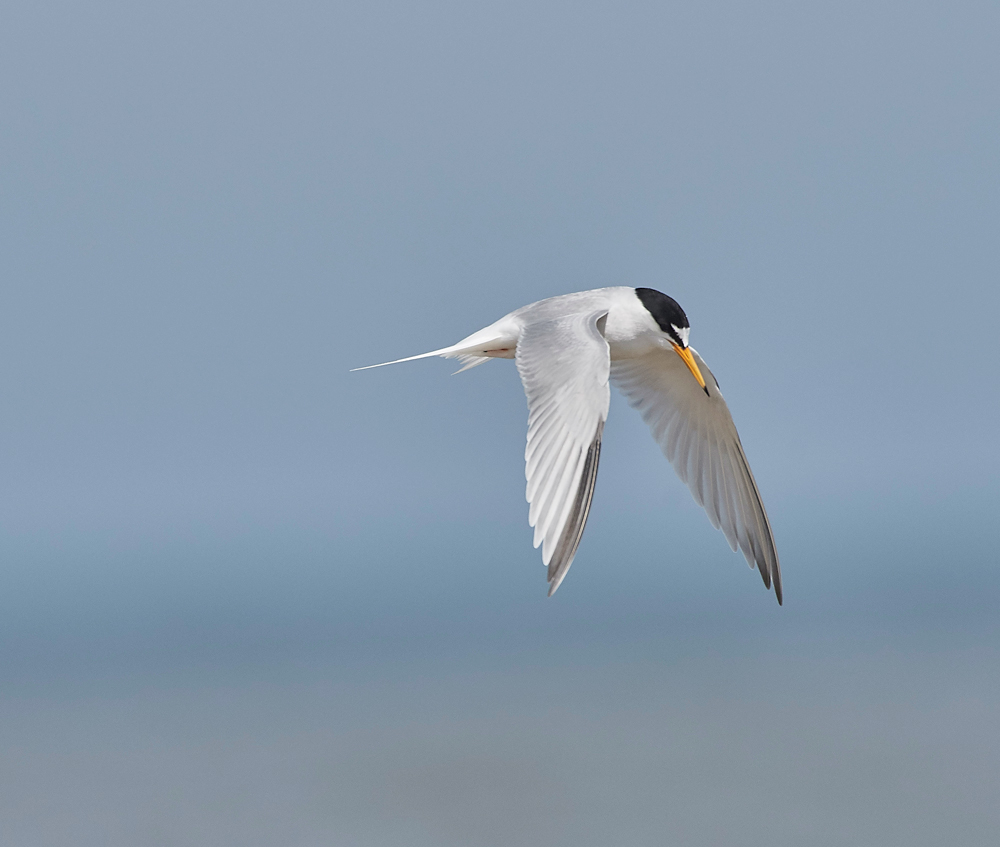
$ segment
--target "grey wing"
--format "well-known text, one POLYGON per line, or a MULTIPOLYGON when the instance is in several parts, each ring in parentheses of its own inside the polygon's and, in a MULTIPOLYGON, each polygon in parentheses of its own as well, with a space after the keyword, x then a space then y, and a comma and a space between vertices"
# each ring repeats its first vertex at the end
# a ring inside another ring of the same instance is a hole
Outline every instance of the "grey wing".
POLYGON ((611 378, 633 407, 639 411, 667 458, 716 528, 721 528, 734 552, 738 546, 752 568, 756 565, 767 588, 773 584, 778 603, 782 602, 780 569, 770 524, 728 407, 711 372, 698 354, 691 350, 707 382, 707 389, 701 389, 679 356, 670 350, 657 350, 641 357, 616 361, 611 365, 611 378))
POLYGON ((610 363, 609 349, 603 334, 606 310, 529 323, 521 331, 516 348, 516 363, 524 386, 529 409, 528 437, 525 453, 529 522, 534 528, 534 547, 542 546, 542 562, 548 566, 549 596, 555 592, 571 565, 581 539, 591 505, 597 473, 603 427, 610 403, 609 377, 610 363))

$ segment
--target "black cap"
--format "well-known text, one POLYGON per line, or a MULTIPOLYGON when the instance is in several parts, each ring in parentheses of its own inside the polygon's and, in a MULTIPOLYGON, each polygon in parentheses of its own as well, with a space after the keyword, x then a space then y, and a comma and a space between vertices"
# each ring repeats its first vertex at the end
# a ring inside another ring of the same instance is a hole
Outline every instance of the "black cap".
POLYGON ((674 327, 680 329, 689 328, 689 324, 686 314, 677 302, 672 298, 656 290, 648 288, 636 288, 635 290, 638 298, 660 327, 666 334, 684 346, 674 327))

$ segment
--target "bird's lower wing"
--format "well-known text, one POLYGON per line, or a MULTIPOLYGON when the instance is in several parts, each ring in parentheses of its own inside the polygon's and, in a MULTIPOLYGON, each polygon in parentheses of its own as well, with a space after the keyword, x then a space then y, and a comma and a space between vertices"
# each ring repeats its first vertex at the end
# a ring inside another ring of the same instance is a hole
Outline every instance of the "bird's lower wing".
POLYGON ((524 387, 530 412, 525 455, 529 522, 535 529, 534 547, 542 546, 542 560, 548 567, 549 595, 557 589, 573 561, 588 517, 597 474, 603 426, 607 416, 610 398, 609 385, 610 355, 603 331, 606 311, 560 317, 524 325, 517 343, 516 362, 524 387))
POLYGON ((611 366, 611 379, 651 429, 653 436, 680 477, 689 487, 696 501, 704 507, 713 525, 722 530, 733 550, 740 548, 751 567, 756 565, 767 588, 773 584, 778 602, 782 600, 780 569, 770 524, 728 407, 711 372, 698 354, 691 350, 707 382, 706 391, 699 386, 680 357, 670 350, 657 350, 641 357, 616 361, 611 366))

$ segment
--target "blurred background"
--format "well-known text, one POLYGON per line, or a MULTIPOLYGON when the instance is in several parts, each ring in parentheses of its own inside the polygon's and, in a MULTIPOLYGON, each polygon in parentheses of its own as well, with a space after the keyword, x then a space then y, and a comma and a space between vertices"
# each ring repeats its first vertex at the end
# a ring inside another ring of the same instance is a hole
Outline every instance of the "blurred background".
POLYGON ((1000 212, 1000 10, 990 2, 427 2, 10 2, 0 40, 0 843, 16 845, 911 845, 995 844, 1000 828, 1000 574, 997 567, 1000 212), (430 360, 357 374, 347 369, 445 346, 534 299, 606 285, 652 286, 676 297, 690 316, 693 340, 725 390, 774 526, 784 571, 784 608, 707 521, 631 409, 614 394, 591 521, 570 576, 551 600, 528 526, 522 466, 527 410, 513 363, 500 361, 452 378, 454 363, 430 360))

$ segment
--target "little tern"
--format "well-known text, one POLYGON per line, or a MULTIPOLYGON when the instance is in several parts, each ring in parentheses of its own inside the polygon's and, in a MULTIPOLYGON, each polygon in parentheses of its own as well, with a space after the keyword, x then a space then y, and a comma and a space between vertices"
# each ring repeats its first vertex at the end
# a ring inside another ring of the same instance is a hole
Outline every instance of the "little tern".
POLYGON ((677 301, 651 288, 611 287, 557 296, 526 305, 449 347, 355 371, 437 356, 459 360, 462 372, 494 358, 514 359, 526 393, 529 412, 525 457, 530 526, 534 527, 534 547, 541 547, 551 595, 558 589, 575 557, 590 510, 597 475, 602 435, 610 404, 609 381, 614 383, 645 421, 669 462, 734 550, 739 548, 752 568, 756 566, 767 589, 773 585, 779 605, 782 601, 779 562, 769 521, 726 402, 709 367, 689 343, 690 324, 677 301))

